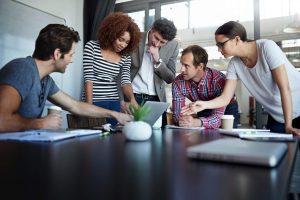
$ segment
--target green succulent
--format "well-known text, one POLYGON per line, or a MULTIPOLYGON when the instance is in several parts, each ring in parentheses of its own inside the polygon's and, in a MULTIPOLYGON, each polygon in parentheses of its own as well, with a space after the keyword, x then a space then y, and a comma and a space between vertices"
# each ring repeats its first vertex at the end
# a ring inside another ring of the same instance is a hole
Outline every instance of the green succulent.
POLYGON ((131 104, 130 103, 129 108, 134 118, 134 121, 142 121, 144 117, 145 117, 149 114, 151 110, 150 107, 146 106, 142 104, 142 106, 138 107, 131 104))

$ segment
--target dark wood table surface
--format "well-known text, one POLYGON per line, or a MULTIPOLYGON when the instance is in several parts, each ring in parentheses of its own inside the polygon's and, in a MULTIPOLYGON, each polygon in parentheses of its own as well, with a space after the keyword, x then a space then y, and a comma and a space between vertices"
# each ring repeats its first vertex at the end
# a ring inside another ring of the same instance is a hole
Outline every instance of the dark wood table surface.
POLYGON ((127 141, 122 133, 118 133, 103 137, 97 135, 71 139, 50 143, 36 143, 5 141, 0 141, 0 199, 112 199, 135 199, 142 200, 147 199, 151 200, 164 199, 181 200, 200 199, 251 200, 286 199, 295 156, 298 144, 294 142, 288 143, 288 151, 278 166, 273 168, 205 161, 188 159, 186 155, 186 147, 224 137, 216 130, 204 130, 200 131, 165 129, 154 131, 150 140, 142 142, 135 142, 127 141))

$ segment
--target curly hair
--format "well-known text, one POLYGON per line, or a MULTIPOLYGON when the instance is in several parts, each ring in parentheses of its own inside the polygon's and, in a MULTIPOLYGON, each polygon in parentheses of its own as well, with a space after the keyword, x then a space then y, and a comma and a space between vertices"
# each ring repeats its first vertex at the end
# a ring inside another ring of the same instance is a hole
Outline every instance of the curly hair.
POLYGON ((126 14, 121 12, 115 12, 106 17, 101 24, 98 30, 97 35, 97 40, 99 41, 101 48, 106 49, 108 49, 112 47, 115 40, 121 37, 126 31, 129 32, 130 36, 130 41, 128 45, 125 49, 120 52, 122 54, 128 54, 134 51, 138 46, 141 37, 141 33, 139 28, 137 24, 135 23, 133 19, 126 14))
POLYGON ((152 29, 153 29, 159 32, 163 38, 169 41, 173 40, 175 37, 177 32, 177 28, 175 26, 173 22, 165 18, 160 18, 162 19, 157 19, 153 24, 152 29))

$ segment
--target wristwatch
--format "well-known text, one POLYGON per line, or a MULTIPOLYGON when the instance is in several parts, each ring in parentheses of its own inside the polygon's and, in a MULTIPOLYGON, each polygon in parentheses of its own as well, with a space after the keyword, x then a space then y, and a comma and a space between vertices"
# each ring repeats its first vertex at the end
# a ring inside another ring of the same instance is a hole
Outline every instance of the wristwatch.
POLYGON ((154 64, 154 68, 157 69, 163 61, 162 60, 160 57, 157 62, 154 64))

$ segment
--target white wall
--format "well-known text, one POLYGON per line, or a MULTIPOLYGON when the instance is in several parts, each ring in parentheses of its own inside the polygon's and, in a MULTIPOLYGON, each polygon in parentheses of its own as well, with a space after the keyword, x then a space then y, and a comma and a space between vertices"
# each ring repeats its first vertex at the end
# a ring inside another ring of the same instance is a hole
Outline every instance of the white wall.
POLYGON ((64 1, 58 0, 17 0, 20 2, 33 7, 49 13, 65 19, 66 21, 66 25, 74 28, 74 30, 78 31, 82 40, 77 44, 75 56, 72 64, 68 65, 66 72, 63 75, 63 83, 61 89, 74 98, 79 99, 80 97, 82 86, 82 67, 83 45, 83 0, 62 0, 64 1))
MULTIPOLYGON (((77 45, 76 51, 74 56, 73 63, 69 64, 66 71, 63 75, 63 79, 61 87, 62 90, 74 98, 79 100, 81 95, 82 89, 82 71, 83 71, 82 67, 83 47, 83 0, 22 0, 17 0, 17 1, 30 6, 65 19, 67 26, 72 27, 77 31, 78 31, 81 38, 81 40, 77 45)), ((63 127, 66 128, 67 126, 65 115, 64 114, 63 123, 63 127)))

